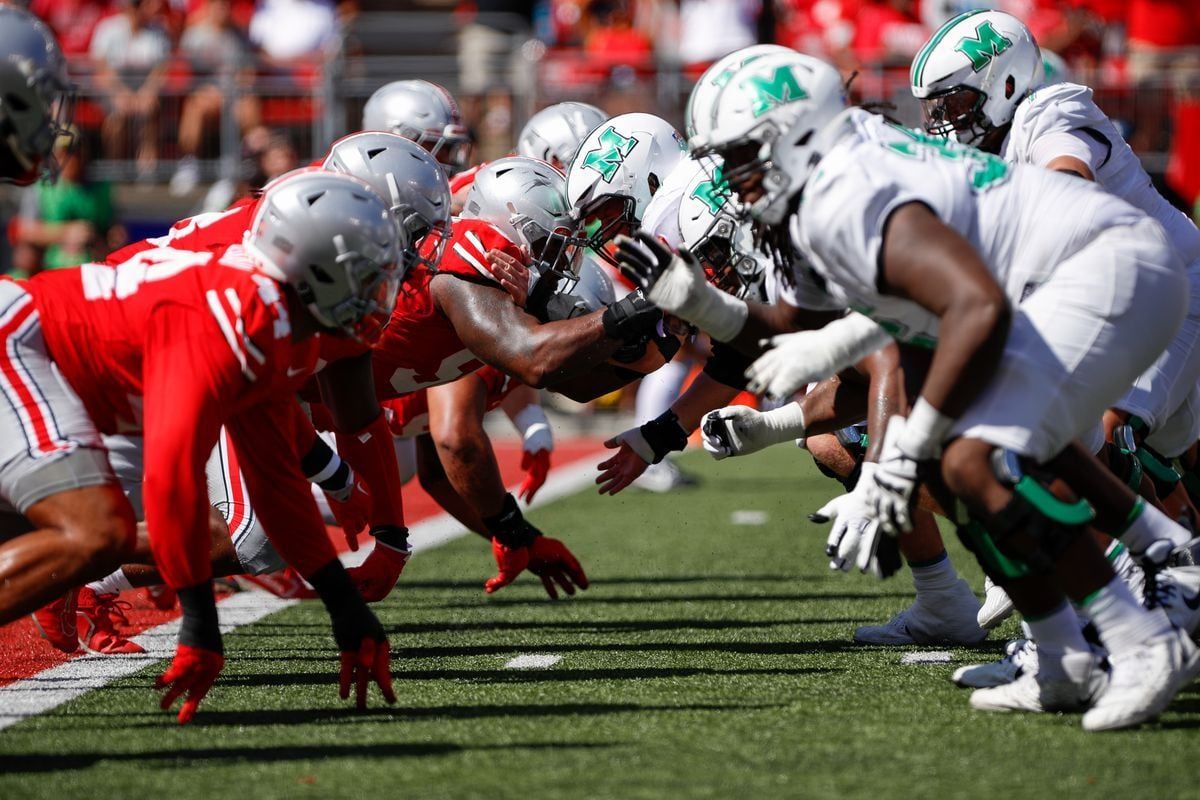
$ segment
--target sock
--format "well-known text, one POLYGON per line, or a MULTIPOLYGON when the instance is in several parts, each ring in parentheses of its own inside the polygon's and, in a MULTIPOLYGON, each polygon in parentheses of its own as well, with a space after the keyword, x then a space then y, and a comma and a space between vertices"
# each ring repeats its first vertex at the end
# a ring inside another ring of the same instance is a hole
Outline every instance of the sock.
POLYGON ((119 569, 109 575, 97 581, 87 584, 88 588, 101 595, 114 594, 134 588, 122 570, 119 569))
POLYGON ((1071 680, 1078 682, 1082 677, 1074 674, 1077 670, 1069 669, 1077 659, 1067 658, 1065 665, 1064 658, 1081 653, 1090 654, 1090 648, 1083 636, 1078 618, 1072 606, 1065 599, 1060 606, 1049 614, 1034 618, 1026 617, 1025 621, 1031 638, 1036 642, 1039 656, 1038 667, 1039 677, 1052 681, 1071 680))
POLYGON ((1145 588, 1145 576, 1141 568, 1133 559, 1129 552, 1128 548, 1118 541, 1114 541, 1106 550, 1105 555, 1117 576, 1128 586, 1138 602, 1142 604, 1145 588))
POLYGON ((1170 629, 1170 623, 1161 609, 1147 610, 1140 605, 1124 582, 1118 577, 1114 577, 1107 585, 1094 593, 1080 604, 1081 610, 1089 617, 1096 628, 1103 643, 1111 654, 1116 655, 1137 647, 1153 637, 1168 633, 1170 629))
POLYGON ((1139 497, 1131 514, 1131 519, 1125 531, 1120 534, 1121 541, 1135 553, 1142 553, 1155 541, 1166 539, 1176 546, 1185 544, 1192 538, 1187 529, 1169 519, 1165 514, 1139 497))
POLYGON ((666 364, 643 378, 637 392, 636 401, 636 418, 639 425, 653 420, 669 409, 678 397, 690 368, 690 363, 678 358, 666 364))
POLYGON ((958 583, 958 575, 947 553, 943 552, 940 556, 933 560, 910 565, 915 590, 918 595, 930 592, 946 591, 951 589, 958 583))

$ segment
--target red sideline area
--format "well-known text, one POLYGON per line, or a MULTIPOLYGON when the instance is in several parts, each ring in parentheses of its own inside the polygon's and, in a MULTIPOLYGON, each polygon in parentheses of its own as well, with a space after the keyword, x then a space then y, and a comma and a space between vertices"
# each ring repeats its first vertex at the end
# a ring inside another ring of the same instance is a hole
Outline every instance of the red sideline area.
MULTIPOLYGON (((69 656, 55 649, 38 635, 29 616, 0 629, 0 687, 31 677, 44 670, 86 653, 82 650, 69 656)), ((139 590, 122 593, 121 601, 131 604, 127 611, 130 627, 121 632, 131 636, 175 618, 178 612, 157 610, 139 590)), ((592 438, 557 440, 552 463, 552 470, 587 459, 602 460, 596 457, 603 449, 599 440, 592 438)), ((442 513, 440 508, 413 479, 404 489, 405 520, 411 525, 442 513)), ((505 483, 511 487, 518 486, 525 474, 520 470, 521 450, 519 442, 512 440, 495 442, 496 453, 505 483)), ((329 528, 331 539, 340 552, 347 549, 341 529, 329 528)), ((486 576, 480 576, 481 585, 486 576)))

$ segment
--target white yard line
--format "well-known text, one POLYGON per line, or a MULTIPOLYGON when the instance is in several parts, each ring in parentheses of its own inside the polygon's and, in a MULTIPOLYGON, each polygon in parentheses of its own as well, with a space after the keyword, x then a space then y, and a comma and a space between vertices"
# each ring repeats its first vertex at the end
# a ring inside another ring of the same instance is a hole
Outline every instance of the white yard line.
MULTIPOLYGON (((51 710, 86 693, 133 674, 154 663, 172 657, 180 623, 177 619, 147 630, 131 639, 147 650, 143 655, 119 656, 81 656, 41 672, 34 676, 0 688, 0 731, 25 719, 51 710)), ((281 599, 262 591, 252 590, 233 595, 218 604, 222 631, 226 633, 258 621, 299 601, 281 599)), ((588 456, 574 463, 552 471, 530 508, 536 508, 577 492, 595 480, 595 458, 588 456)), ((441 514, 411 526, 410 543, 416 553, 432 550, 469 533, 448 514, 441 514)), ((361 563, 370 549, 369 545, 358 552, 343 555, 342 560, 349 565, 361 563)), ((505 665, 513 669, 512 663, 524 658, 549 658, 559 660, 559 656, 522 656, 505 665)))
POLYGON ((504 664, 504 668, 509 669, 547 669, 562 661, 563 657, 559 655, 547 654, 525 654, 513 658, 504 664))
POLYGON ((952 654, 947 651, 917 651, 908 653, 901 657, 900 663, 906 665, 937 664, 949 664, 952 660, 952 654))

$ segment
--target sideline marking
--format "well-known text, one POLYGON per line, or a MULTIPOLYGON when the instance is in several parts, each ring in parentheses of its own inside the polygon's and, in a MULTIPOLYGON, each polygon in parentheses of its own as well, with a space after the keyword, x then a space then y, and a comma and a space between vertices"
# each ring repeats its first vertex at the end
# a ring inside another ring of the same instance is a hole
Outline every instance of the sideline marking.
MULTIPOLYGON (((132 655, 83 655, 0 688, 0 732, 27 718, 47 712, 67 702, 173 656, 181 620, 177 618, 147 630, 131 639, 145 649, 147 653, 132 655)), ((238 592, 218 603, 221 631, 225 634, 301 602, 294 599, 283 600, 260 589, 238 592)), ((594 482, 596 467, 591 453, 552 471, 529 508, 536 508, 580 491, 594 482)), ((443 513, 411 526, 410 543, 415 552, 429 551, 470 533, 448 514, 443 513)), ((348 552, 340 557, 349 566, 361 563, 374 545, 369 542, 356 553, 348 552)), ((561 656, 523 656, 516 658, 555 659, 547 667, 560 660, 561 656)))
POLYGON ((751 526, 760 526, 766 524, 769 518, 768 512, 761 510, 734 510, 730 516, 730 523, 734 525, 751 526))
POLYGON ((546 654, 528 654, 517 656, 504 664, 504 669, 547 669, 562 661, 563 657, 558 655, 546 654))

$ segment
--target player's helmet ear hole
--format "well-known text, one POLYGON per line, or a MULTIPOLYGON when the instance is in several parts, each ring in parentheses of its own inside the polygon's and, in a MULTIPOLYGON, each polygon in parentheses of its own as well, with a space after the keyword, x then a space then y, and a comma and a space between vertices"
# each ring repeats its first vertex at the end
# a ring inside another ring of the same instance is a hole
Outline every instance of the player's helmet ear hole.
POLYGON ((656 173, 650 173, 647 178, 647 182, 651 195, 656 194, 661 185, 661 182, 656 173))
POLYGON ((315 264, 310 264, 309 267, 311 273, 320 283, 331 284, 334 282, 332 277, 322 266, 315 264))
POLYGON ((1007 78, 1005 86, 1005 99, 1011 99, 1015 91, 1015 80, 1014 76, 1010 75, 1007 78))
POLYGON ((810 129, 804 133, 802 137, 798 140, 797 144, 800 146, 805 146, 812 138, 815 133, 815 129, 810 129))

